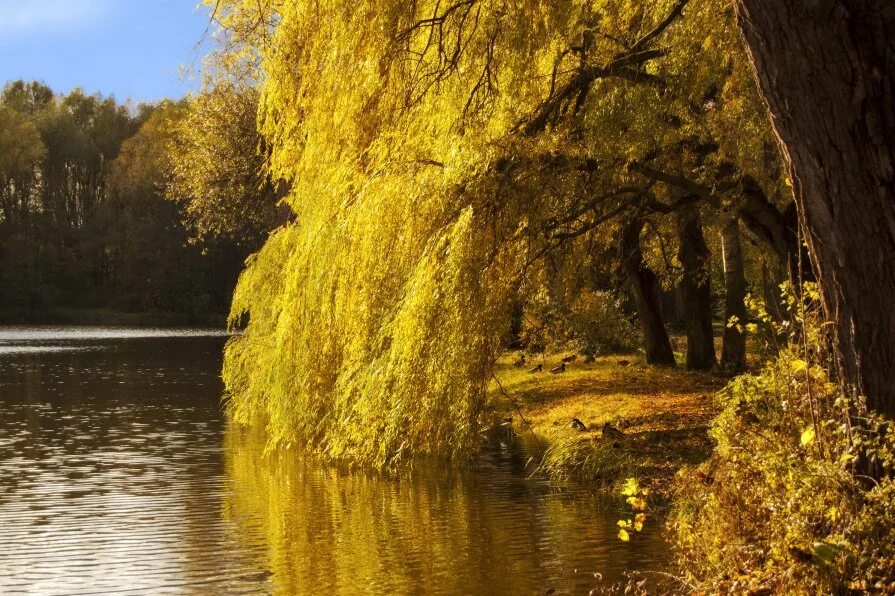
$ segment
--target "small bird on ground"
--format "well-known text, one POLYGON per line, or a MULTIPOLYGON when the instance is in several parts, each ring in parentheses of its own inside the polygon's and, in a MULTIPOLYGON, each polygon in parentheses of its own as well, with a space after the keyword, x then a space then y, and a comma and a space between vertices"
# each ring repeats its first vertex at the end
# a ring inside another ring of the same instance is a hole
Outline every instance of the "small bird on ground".
POLYGON ((542 372, 543 368, 543 364, 539 364, 534 367, 528 371, 530 373, 528 374, 533 374, 542 372))
POLYGON ((581 421, 577 418, 573 418, 570 424, 570 428, 581 431, 586 431, 587 429, 586 425, 581 421))
POLYGON ((590 354, 586 354, 583 360, 584 365, 585 364, 590 364, 594 362, 595 362, 595 357, 590 354))
POLYGON ((627 366, 631 364, 632 363, 628 360, 624 359, 620 360, 616 363, 620 366, 627 366))
POLYGON ((518 358, 513 362, 514 366, 520 367, 525 365, 526 363, 525 355, 524 354, 520 354, 518 358))
POLYGON ((624 433, 620 430, 614 427, 610 422, 606 422, 602 429, 602 435, 607 438, 616 439, 620 439, 624 437, 624 433))
POLYGON ((562 357, 562 362, 565 363, 569 363, 573 362, 577 360, 577 355, 573 354, 574 355, 567 356, 563 358, 562 357))
POLYGON ((566 363, 563 361, 560 365, 549 370, 553 374, 555 374, 564 373, 566 369, 566 363))

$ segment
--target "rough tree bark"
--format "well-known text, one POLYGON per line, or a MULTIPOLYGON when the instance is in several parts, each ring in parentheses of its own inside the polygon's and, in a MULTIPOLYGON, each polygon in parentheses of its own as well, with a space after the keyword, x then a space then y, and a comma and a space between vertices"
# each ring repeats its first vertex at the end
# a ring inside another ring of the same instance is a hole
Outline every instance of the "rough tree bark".
POLYGON ((887 0, 737 0, 738 19, 790 170, 795 197, 828 317, 835 323, 835 345, 842 388, 863 393, 872 409, 895 417, 895 238, 895 3, 887 0))
POLYGON ((618 245, 620 269, 630 285, 635 297, 638 314, 644 337, 647 364, 666 365, 675 366, 674 354, 664 323, 659 297, 660 284, 656 275, 644 262, 640 241, 640 235, 644 222, 640 217, 623 225, 619 237, 618 245))
POLYGON ((685 326, 687 339, 686 367, 690 370, 709 370, 717 364, 713 340, 711 297, 711 284, 709 266, 711 256, 704 239, 698 209, 691 206, 679 210, 676 215, 679 244, 678 258, 681 263, 683 270, 681 285, 685 326))
POLYGON ((736 218, 731 218, 724 226, 721 233, 723 262, 725 279, 725 323, 723 339, 721 363, 723 367, 732 370, 741 370, 745 365, 745 336, 741 328, 746 324, 747 314, 745 304, 746 286, 739 223, 736 218), (738 326, 727 326, 733 316, 738 322, 738 326))

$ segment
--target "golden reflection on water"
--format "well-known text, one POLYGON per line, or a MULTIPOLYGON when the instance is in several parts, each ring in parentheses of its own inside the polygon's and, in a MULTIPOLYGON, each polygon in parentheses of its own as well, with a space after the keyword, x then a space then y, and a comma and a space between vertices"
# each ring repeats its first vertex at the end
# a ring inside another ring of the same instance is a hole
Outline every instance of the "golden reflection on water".
POLYGON ((625 569, 651 568, 666 557, 655 524, 628 545, 615 539, 619 505, 582 490, 553 491, 540 479, 527 479, 522 452, 502 448, 467 468, 420 464, 415 471, 392 479, 304 462, 296 452, 264 457, 260 436, 228 427, 221 412, 220 355, 225 338, 216 333, 111 330, 0 328, 0 347, 35 349, 0 352, 0 593, 72 594, 76 593, 303 594, 502 594, 585 593, 596 584, 594 571, 615 582, 625 569))
POLYGON ((618 509, 586 491, 552 491, 543 481, 526 478, 516 457, 507 452, 492 455, 472 469, 458 470, 435 465, 419 466, 412 472, 389 478, 307 463, 295 452, 265 456, 262 438, 255 432, 230 428, 225 437, 225 470, 233 486, 224 503, 224 514, 248 548, 261 550, 275 590, 281 593, 374 593, 519 594, 542 593, 553 587, 559 593, 585 593, 599 583, 593 572, 601 573, 605 583, 621 579, 623 570, 649 568, 664 557, 665 549, 655 532, 630 545, 616 539, 618 509))

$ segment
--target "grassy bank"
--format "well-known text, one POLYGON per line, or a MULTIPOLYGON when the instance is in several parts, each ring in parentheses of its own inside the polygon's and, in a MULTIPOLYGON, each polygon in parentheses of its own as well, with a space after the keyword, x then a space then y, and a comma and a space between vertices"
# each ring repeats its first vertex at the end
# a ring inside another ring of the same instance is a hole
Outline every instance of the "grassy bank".
POLYGON ((559 365, 564 354, 543 358, 532 358, 523 366, 514 366, 519 354, 511 353, 502 357, 496 368, 496 382, 492 381, 490 389, 494 403, 500 404, 502 416, 510 418, 517 434, 530 435, 533 431, 545 452, 541 469, 553 478, 610 484, 621 478, 636 477, 645 485, 662 492, 681 465, 696 463, 708 457, 712 444, 706 433, 710 421, 718 413, 713 396, 728 380, 711 374, 648 366, 637 356, 608 356, 586 364, 580 358, 566 365, 565 372, 553 374, 548 371, 559 365), (623 431, 624 437, 603 436, 602 427, 607 421, 623 431), (543 373, 529 373, 536 364, 543 364, 543 373), (571 427, 573 419, 581 420, 584 430, 571 427))

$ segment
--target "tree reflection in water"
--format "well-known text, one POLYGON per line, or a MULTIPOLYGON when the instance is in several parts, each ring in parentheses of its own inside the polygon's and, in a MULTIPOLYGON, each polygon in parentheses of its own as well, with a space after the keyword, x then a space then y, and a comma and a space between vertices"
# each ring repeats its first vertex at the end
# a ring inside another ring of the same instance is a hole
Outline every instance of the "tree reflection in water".
POLYGON ((657 567, 668 555, 656 528, 649 529, 628 545, 616 539, 619 503, 583 489, 554 490, 541 480, 527 478, 519 454, 503 451, 487 454, 470 467, 418 462, 411 471, 388 477, 370 473, 352 472, 307 461, 294 451, 264 455, 264 439, 258 432, 230 427, 225 438, 226 473, 233 486, 224 503, 224 514, 247 548, 257 551, 270 571, 275 591, 287 593, 353 593, 362 588, 377 593, 536 593, 550 589, 579 591, 597 586, 594 573, 601 573, 604 583, 622 580, 624 570, 657 567))

